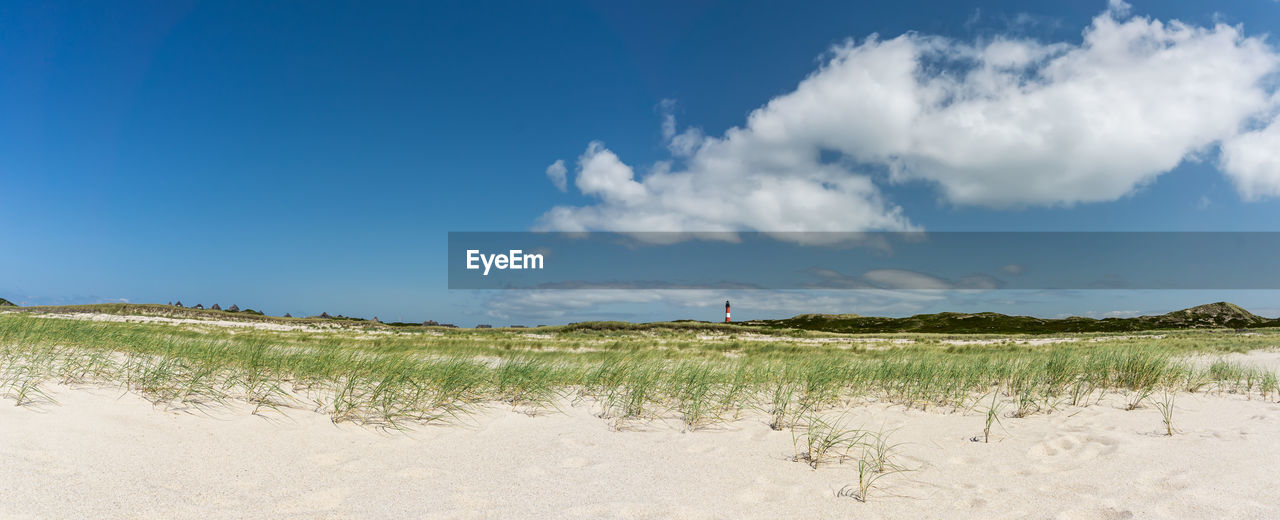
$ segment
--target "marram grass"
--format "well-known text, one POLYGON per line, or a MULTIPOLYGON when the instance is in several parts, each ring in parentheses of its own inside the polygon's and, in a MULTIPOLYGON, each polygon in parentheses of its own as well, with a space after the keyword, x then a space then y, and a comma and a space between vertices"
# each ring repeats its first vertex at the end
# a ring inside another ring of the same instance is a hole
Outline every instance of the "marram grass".
POLYGON ((620 326, 488 331, 263 330, 214 326, 99 322, 0 313, 0 394, 19 405, 50 401, 49 383, 115 385, 164 405, 205 406, 234 400, 249 403, 256 414, 287 407, 316 409, 336 421, 392 427, 455 419, 486 405, 503 403, 530 413, 550 412, 564 399, 596 406, 600 416, 617 420, 676 417, 690 430, 737 418, 745 409, 764 412, 777 430, 811 423, 812 413, 871 399, 907 407, 949 412, 973 409, 978 399, 995 392, 1012 403, 1011 416, 1046 413, 1063 406, 1086 406, 1111 393, 1127 396, 1136 408, 1157 391, 1232 392, 1259 399, 1280 399, 1276 374, 1224 361, 1192 364, 1187 355, 1211 355, 1275 347, 1280 334, 1237 335, 1228 331, 1194 331, 1112 337, 1086 334, 1063 336, 1071 341, 1043 344, 1018 343, 1020 336, 987 338, 993 343, 956 345, 950 336, 910 334, 859 336, 783 332, 778 335, 732 329, 650 329, 620 326))

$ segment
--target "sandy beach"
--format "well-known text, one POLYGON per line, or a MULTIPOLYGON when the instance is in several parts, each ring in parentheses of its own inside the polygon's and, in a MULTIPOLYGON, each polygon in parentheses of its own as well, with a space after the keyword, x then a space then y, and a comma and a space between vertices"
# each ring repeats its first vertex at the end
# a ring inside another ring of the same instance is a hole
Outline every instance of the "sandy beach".
POLYGON ((1280 0, 1221 2, 1042 1, 528 2, 16 1, 0 3, 0 476, 0 520, 663 519, 1260 519, 1280 517, 1280 0))
POLYGON ((765 418, 752 416, 704 430, 684 433, 677 423, 633 422, 616 429, 586 404, 561 403, 562 411, 530 416, 499 404, 449 425, 422 426, 404 432, 333 423, 328 416, 294 408, 260 417, 233 403, 200 410, 166 410, 117 389, 50 387, 57 404, 0 407, 0 518, 781 518, 1263 518, 1272 516, 1280 500, 1273 476, 1280 462, 1280 404, 1230 395, 1179 394, 1175 436, 1164 436, 1159 413, 1150 406, 1127 412, 1117 399, 1086 408, 1066 407, 1048 415, 1003 419, 988 445, 971 439, 984 427, 981 413, 934 413, 872 403, 847 410, 849 424, 893 431, 906 472, 885 477, 866 503, 838 496, 841 488, 857 481, 857 470, 846 463, 812 467, 794 460, 793 432, 770 430, 765 418))

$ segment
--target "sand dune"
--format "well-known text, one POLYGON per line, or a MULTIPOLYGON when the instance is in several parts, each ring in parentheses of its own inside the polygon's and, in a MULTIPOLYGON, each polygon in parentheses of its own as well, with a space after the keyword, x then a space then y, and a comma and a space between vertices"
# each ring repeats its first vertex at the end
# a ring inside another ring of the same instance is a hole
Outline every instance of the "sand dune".
POLYGON ((794 459, 792 432, 771 430, 762 417, 748 417, 717 428, 685 433, 674 423, 630 424, 617 432, 585 403, 534 418, 497 404, 454 425, 424 426, 409 432, 385 432, 353 425, 334 425, 327 416, 300 409, 264 418, 233 405, 202 411, 159 410, 138 396, 107 389, 53 387, 58 404, 33 407, 0 406, 0 518, 328 518, 351 517, 460 518, 1254 518, 1272 517, 1280 502, 1274 476, 1280 460, 1280 404, 1231 396, 1179 395, 1176 421, 1181 433, 1167 438, 1155 409, 1122 410, 1118 401, 1019 419, 1006 418, 989 445, 969 440, 982 432, 983 418, 979 413, 942 414, 869 404, 848 411, 850 424, 894 430, 894 441, 903 442, 899 462, 912 471, 886 477, 865 503, 835 496, 842 487, 857 481, 851 464, 811 467, 794 459))

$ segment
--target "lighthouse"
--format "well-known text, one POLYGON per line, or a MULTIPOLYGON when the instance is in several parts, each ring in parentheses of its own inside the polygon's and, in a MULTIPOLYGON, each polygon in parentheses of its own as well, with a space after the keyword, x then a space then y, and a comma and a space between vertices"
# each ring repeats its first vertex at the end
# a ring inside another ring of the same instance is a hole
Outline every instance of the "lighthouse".
POLYGON ((731 321, 730 304, 731 303, 727 300, 726 299, 725 306, 725 322, 728 323, 731 321))

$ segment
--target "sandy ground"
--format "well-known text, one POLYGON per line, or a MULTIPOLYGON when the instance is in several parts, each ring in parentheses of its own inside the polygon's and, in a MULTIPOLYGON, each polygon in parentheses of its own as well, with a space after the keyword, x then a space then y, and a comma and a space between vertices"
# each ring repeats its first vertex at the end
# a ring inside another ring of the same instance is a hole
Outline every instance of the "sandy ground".
POLYGON ((779 518, 1274 518, 1280 499, 1275 477, 1280 464, 1280 404, 1228 396, 1180 395, 1177 405, 1178 436, 1162 436, 1159 412, 1150 408, 1124 412, 1116 401, 1021 419, 1005 418, 990 445, 971 441, 984 424, 980 414, 937 414, 871 404, 850 410, 849 422, 873 429, 894 429, 908 473, 887 476, 866 504, 835 496, 843 486, 856 482, 856 469, 847 463, 816 469, 794 460, 792 432, 774 432, 757 416, 712 429, 683 433, 678 426, 652 423, 616 431, 584 404, 534 418, 496 405, 459 424, 421 427, 406 434, 331 423, 327 416, 300 409, 265 419, 233 406, 198 412, 157 409, 141 398, 109 389, 52 387, 59 404, 30 408, 0 402, 0 517, 9 518, 779 518))
POLYGON ((1206 355, 1192 356, 1190 360, 1194 366, 1205 367, 1219 360, 1237 364, 1253 366, 1271 372, 1280 373, 1280 349, 1257 350, 1247 353, 1234 353, 1214 355, 1206 355))

